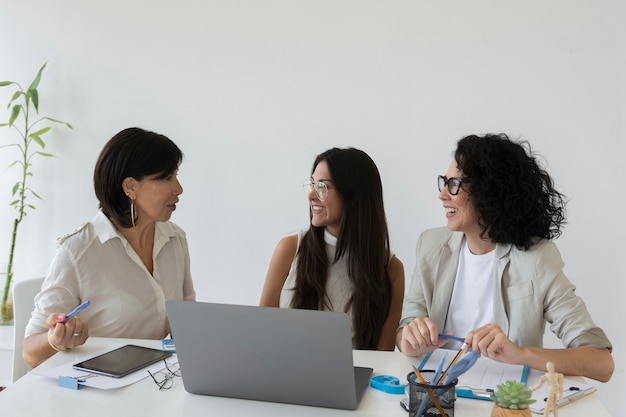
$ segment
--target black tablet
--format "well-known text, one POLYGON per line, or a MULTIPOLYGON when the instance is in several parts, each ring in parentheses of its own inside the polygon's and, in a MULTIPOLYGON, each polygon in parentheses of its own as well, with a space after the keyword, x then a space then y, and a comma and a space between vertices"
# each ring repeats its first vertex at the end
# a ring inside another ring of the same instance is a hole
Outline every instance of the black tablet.
POLYGON ((81 370, 86 372, 99 374, 117 378, 123 377, 133 372, 165 359, 173 354, 171 352, 135 345, 126 345, 119 348, 73 365, 74 369, 81 370))

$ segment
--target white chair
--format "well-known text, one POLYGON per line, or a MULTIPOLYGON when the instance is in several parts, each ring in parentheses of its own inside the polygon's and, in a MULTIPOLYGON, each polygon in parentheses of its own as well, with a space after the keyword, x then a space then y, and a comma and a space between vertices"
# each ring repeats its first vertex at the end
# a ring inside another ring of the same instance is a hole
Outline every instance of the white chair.
POLYGON ((34 298, 40 292, 44 278, 35 278, 23 281, 16 281, 13 286, 14 320, 14 338, 13 355, 12 378, 13 382, 25 375, 31 368, 22 360, 22 343, 25 333, 25 328, 31 316, 34 306, 34 298))

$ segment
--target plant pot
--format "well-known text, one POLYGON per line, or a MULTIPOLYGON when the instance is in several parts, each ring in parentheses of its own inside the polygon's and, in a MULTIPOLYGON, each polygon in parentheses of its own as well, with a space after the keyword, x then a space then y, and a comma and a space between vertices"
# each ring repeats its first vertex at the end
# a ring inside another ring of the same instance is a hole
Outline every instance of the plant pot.
MULTIPOLYGON (((14 325, 14 318, 13 299, 12 292, 13 282, 11 282, 9 286, 8 297, 5 304, 0 304, 1 309, 0 314, 0 325, 14 325)), ((2 283, 2 288, 0 291, 0 298, 4 290, 4 280, 0 280, 2 283)), ((2 275, 0 273, 0 278, 2 275)))
POLYGON ((9 284, 7 298, 5 303, 3 303, 4 292, 6 287, 7 277, 7 264, 3 263, 0 263, 0 325, 13 325, 14 312, 13 309, 13 295, 12 293, 13 281, 9 284))
POLYGON ((523 409, 513 409, 503 408, 494 403, 493 411, 492 409, 491 417, 531 417, 531 412, 529 408, 523 409))

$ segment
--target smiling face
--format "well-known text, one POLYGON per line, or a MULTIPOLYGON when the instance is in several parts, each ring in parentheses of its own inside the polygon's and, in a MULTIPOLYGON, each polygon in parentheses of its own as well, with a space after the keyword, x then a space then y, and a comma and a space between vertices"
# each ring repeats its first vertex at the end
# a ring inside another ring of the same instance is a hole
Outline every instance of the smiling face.
POLYGON ((134 197, 134 202, 139 222, 164 222, 169 220, 172 214, 176 209, 176 203, 179 201, 178 196, 184 191, 177 177, 178 169, 175 172, 165 178, 159 179, 159 175, 154 175, 146 177, 139 181, 129 178, 127 179, 131 197, 134 197))
POLYGON ((328 188, 327 196, 324 201, 320 201, 315 191, 310 191, 307 197, 309 201, 311 213, 311 225, 318 227, 325 227, 334 236, 338 236, 342 216, 344 208, 343 202, 333 183, 326 161, 320 161, 316 167, 311 177, 312 181, 319 182, 324 182, 328 188))
MULTIPOLYGON (((439 194, 439 198, 443 203, 447 220, 447 227, 453 231, 459 231, 465 233, 468 238, 479 238, 482 230, 478 222, 479 214, 471 201, 470 196, 467 190, 469 186, 467 183, 463 183, 457 195, 450 195, 447 187, 443 187, 439 194)), ((460 178, 464 177, 463 173, 457 168, 457 162, 452 160, 445 175, 448 178, 456 177, 460 178)))

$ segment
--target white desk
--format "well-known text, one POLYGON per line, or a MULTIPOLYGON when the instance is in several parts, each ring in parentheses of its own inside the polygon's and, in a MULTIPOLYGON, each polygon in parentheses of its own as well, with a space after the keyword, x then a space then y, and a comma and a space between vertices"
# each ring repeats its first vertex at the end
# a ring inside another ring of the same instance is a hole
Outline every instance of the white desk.
MULTIPOLYGON (((127 387, 115 390, 105 391, 86 387, 76 390, 58 387, 56 380, 29 373, 0 393, 0 408, 3 416, 75 416, 79 417, 140 415, 165 417, 209 415, 269 417, 286 416, 407 416, 398 403, 403 395, 387 394, 369 387, 356 411, 349 411, 264 402, 195 395, 187 393, 180 378, 176 378, 173 389, 160 391, 149 378, 127 387)), ((354 351, 354 365, 374 367, 374 374, 394 375, 404 381, 413 364, 417 365, 419 361, 397 352, 354 351)), ((95 353, 114 343, 130 343, 159 348, 161 343, 151 340, 90 338, 86 345, 67 353, 58 353, 41 366, 54 367, 85 355, 95 353)), ((594 393, 560 409, 559 417, 576 417, 581 416, 610 417, 610 414, 594 393)), ((483 417, 491 415, 492 402, 458 398, 454 414, 460 417, 483 417)))

